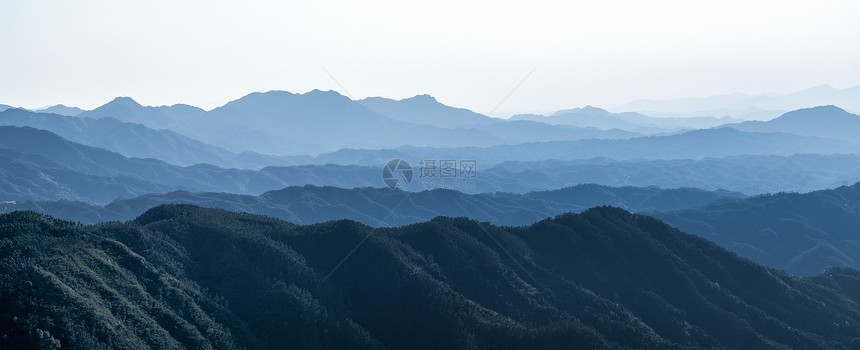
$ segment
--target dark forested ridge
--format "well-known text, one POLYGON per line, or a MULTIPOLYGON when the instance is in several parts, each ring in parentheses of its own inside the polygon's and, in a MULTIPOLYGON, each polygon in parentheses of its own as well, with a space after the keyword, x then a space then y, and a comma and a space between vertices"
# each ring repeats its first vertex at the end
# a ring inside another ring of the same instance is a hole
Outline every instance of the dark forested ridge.
POLYGON ((346 219, 302 227, 276 219, 184 205, 168 205, 151 209, 132 222, 83 226, 25 211, 0 216, 0 348, 135 348, 139 347, 238 348, 388 348, 392 349, 525 348, 626 348, 845 349, 860 346, 860 273, 854 270, 833 270, 814 278, 796 278, 749 262, 705 240, 678 231, 657 220, 609 207, 593 208, 581 214, 566 214, 522 228, 500 227, 465 219, 437 218, 426 223, 376 230, 346 219))

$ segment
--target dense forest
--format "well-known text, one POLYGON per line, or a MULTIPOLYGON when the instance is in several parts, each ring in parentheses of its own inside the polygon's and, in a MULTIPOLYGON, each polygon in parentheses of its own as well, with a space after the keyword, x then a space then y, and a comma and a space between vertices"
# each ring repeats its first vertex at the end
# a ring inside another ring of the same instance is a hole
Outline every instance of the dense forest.
POLYGON ((463 218, 438 217, 427 222, 394 228, 374 228, 346 220, 301 226, 273 218, 186 205, 163 205, 149 210, 135 220, 86 226, 23 210, 0 216, 0 348, 309 348, 471 349, 476 348, 627 348, 844 349, 860 347, 860 271, 836 268, 816 277, 799 278, 757 265, 698 237, 683 233, 653 218, 610 207, 598 207, 579 214, 565 214, 524 227, 502 227, 463 218))

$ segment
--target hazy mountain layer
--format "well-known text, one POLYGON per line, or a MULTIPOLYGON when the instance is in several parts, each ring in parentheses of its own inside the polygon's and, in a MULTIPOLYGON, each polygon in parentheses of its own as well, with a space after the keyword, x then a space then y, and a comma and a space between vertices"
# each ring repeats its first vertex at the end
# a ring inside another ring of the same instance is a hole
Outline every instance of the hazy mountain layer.
POLYGON ((738 124, 733 124, 728 126, 741 130, 755 132, 778 132, 834 139, 856 144, 860 143, 860 116, 849 113, 842 109, 834 106, 822 106, 813 108, 802 109, 786 113, 775 119, 766 122, 758 121, 751 121, 738 124))
POLYGON ((462 108, 450 107, 438 102, 435 98, 429 95, 419 95, 414 97, 400 100, 396 100, 379 97, 374 97, 363 99, 356 102, 370 109, 391 118, 407 122, 418 124, 432 125, 450 128, 475 126, 493 123, 501 123, 505 120, 493 118, 462 108))
POLYGON ((567 212, 576 212, 599 205, 610 205, 638 212, 678 210, 703 206, 719 200, 742 197, 739 193, 702 191, 697 189, 616 188, 594 185, 581 185, 559 190, 521 194, 500 193, 471 195, 451 190, 408 192, 387 189, 365 188, 346 189, 314 186, 290 187, 254 196, 219 193, 191 193, 182 191, 163 194, 151 194, 129 199, 120 199, 104 206, 69 201, 43 202, 24 202, 0 205, 0 212, 19 210, 32 210, 68 220, 86 223, 94 223, 115 220, 130 220, 149 209, 162 204, 180 204, 185 203, 270 216, 301 224, 308 224, 340 219, 351 219, 373 226, 393 226, 410 224, 429 220, 437 216, 466 217, 502 225, 528 225, 545 218, 567 212))
POLYGON ((237 152, 250 151, 267 154, 294 155, 314 155, 346 148, 392 148, 405 145, 435 147, 485 146, 541 141, 567 141, 591 138, 621 138, 639 136, 635 133, 618 130, 601 130, 594 128, 558 127, 541 123, 520 122, 512 124, 505 120, 487 117, 464 109, 445 106, 429 96, 418 96, 398 101, 381 98, 376 98, 354 101, 333 91, 324 92, 315 90, 304 94, 294 94, 282 91, 250 94, 210 111, 184 105, 145 107, 129 98, 118 98, 92 111, 83 112, 79 116, 99 119, 112 118, 145 125, 154 129, 168 129, 201 141, 237 152))
POLYGON ((803 154, 790 156, 737 156, 696 160, 640 160, 618 161, 610 159, 599 159, 563 161, 553 160, 534 162, 509 162, 484 170, 477 181, 477 189, 486 192, 500 191, 521 192, 554 189, 582 183, 594 183, 609 186, 657 186, 665 188, 690 187, 712 190, 724 189, 752 195, 779 192, 807 192, 853 184, 860 180, 860 155, 829 155, 803 154))
POLYGON ((62 104, 57 104, 57 105, 35 110, 35 112, 42 113, 49 113, 61 115, 66 116, 75 116, 85 111, 86 110, 76 107, 72 107, 66 106, 62 104))
POLYGON ((608 140, 591 139, 575 141, 528 143, 487 147, 434 148, 422 147, 401 147, 391 150, 362 150, 346 149, 313 157, 312 163, 321 164, 349 164, 378 166, 393 158, 399 158, 417 162, 423 159, 458 159, 477 160, 484 168, 508 161, 538 161, 551 159, 564 160, 589 159, 597 157, 603 157, 621 160, 693 159, 714 158, 743 155, 778 155, 785 156, 810 153, 827 154, 860 154, 860 146, 842 141, 780 133, 756 133, 744 132, 729 128, 698 130, 675 135, 641 137, 628 139, 608 140))
MULTIPOLYGON (((380 166, 315 165, 265 168, 258 171, 221 168, 209 165, 180 167, 152 159, 127 158, 112 152, 71 142, 51 133, 30 128, 0 127, 0 148, 7 152, 5 174, 0 180, 0 201, 47 200, 66 200, 105 203, 120 197, 129 198, 152 192, 162 193, 180 189, 196 192, 222 192, 255 195, 289 186, 302 185, 334 186, 345 188, 383 186, 380 166)), ((478 158, 478 174, 473 180, 476 187, 463 189, 471 194, 501 191, 522 193, 537 190, 547 190, 587 183, 615 186, 659 186, 664 188, 693 187, 715 190, 722 189, 752 194, 781 191, 808 191, 855 183, 860 177, 860 156, 846 155, 802 155, 790 157, 752 156, 697 160, 616 161, 604 159, 568 161, 514 162, 491 168, 478 158)), ((419 156, 410 156, 394 151, 373 151, 371 157, 388 160, 399 157, 412 159, 416 172, 420 171, 419 156)), ((419 192, 421 178, 417 176, 407 190, 419 192)), ((375 163, 370 159, 356 158, 361 163, 375 163)), ((358 158, 367 153, 355 151, 358 158)))
POLYGON ((708 128, 739 121, 731 118, 700 117, 680 118, 655 118, 639 113, 632 112, 612 113, 603 109, 590 106, 579 108, 560 110, 548 116, 529 114, 514 115, 511 120, 526 120, 551 124, 581 127, 592 127, 605 130, 618 129, 632 132, 647 133, 663 133, 685 129, 697 129, 708 128))
POLYGON ((114 176, 100 176, 83 174, 59 165, 43 157, 36 155, 27 155, 11 150, 0 148, 0 202, 14 202, 40 200, 55 200, 59 199, 101 203, 106 203, 122 197, 128 198, 150 193, 162 193, 184 188, 154 183, 134 177, 120 175, 114 176))
POLYGON ((103 148, 129 157, 158 159, 175 165, 186 166, 204 163, 231 168, 260 168, 265 166, 289 164, 290 159, 254 154, 237 155, 222 148, 212 146, 168 130, 155 130, 139 124, 124 122, 108 117, 98 119, 82 118, 45 113, 36 113, 20 109, 11 109, 0 113, 0 125, 25 126, 50 131, 68 140, 85 145, 103 148))
POLYGON ((268 154, 289 155, 312 155, 348 147, 377 148, 388 148, 404 145, 430 146, 470 144, 484 146, 505 142, 483 132, 460 129, 444 129, 439 127, 413 124, 390 118, 373 111, 352 100, 335 92, 314 90, 305 94, 294 94, 282 91, 250 94, 210 111, 205 111, 188 106, 143 107, 129 98, 117 99, 92 111, 83 113, 78 116, 96 118, 111 117, 126 121, 141 123, 155 129, 170 129, 210 144, 222 146, 234 152, 249 151, 268 154))
POLYGON ((688 98, 673 100, 641 100, 628 103, 612 109, 619 111, 655 111, 681 113, 705 110, 733 109, 742 110, 753 108, 758 108, 770 110, 792 110, 814 106, 829 105, 834 105, 842 107, 856 113, 860 113, 860 86, 844 89, 835 88, 828 85, 824 85, 788 94, 771 94, 749 95, 739 93, 699 98, 688 98))

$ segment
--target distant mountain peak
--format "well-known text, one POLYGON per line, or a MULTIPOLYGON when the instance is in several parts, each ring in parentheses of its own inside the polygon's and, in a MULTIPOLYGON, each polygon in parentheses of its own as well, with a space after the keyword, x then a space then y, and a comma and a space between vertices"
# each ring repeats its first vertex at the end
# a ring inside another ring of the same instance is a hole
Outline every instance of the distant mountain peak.
POLYGON ((607 112, 606 110, 598 107, 595 107, 591 105, 587 105, 583 107, 582 106, 581 110, 589 112, 607 112))
POLYGON ((550 115, 553 116, 558 116, 567 114, 584 113, 598 113, 605 114, 609 115, 610 114, 607 110, 589 105, 585 105, 587 106, 569 109, 565 109, 559 110, 550 115))
POLYGON ((850 113, 839 107, 832 105, 826 105, 822 106, 818 106, 809 108, 799 109, 794 111, 788 112, 777 118, 773 121, 796 120, 819 120, 831 118, 853 118, 857 116, 850 113))
POLYGON ((107 104, 105 105, 117 105, 122 106, 139 107, 143 107, 140 104, 130 97, 117 97, 111 101, 107 104))
POLYGON ((792 111, 783 114, 783 116, 788 115, 802 114, 819 113, 829 113, 850 114, 850 113, 841 108, 834 105, 823 105, 809 108, 805 108, 792 111))
POLYGON ((825 105, 821 106, 818 106, 810 108, 809 107, 810 110, 831 111, 848 113, 848 112, 841 108, 834 105, 825 105))
POLYGON ((61 104, 50 106, 40 109, 34 110, 35 112, 44 113, 50 113, 62 115, 67 116, 74 116, 80 114, 85 110, 75 107, 71 107, 61 104))
POLYGON ((303 95, 316 96, 344 96, 338 92, 334 90, 326 90, 314 89, 303 95))
POLYGON ((434 97, 428 94, 420 94, 406 100, 412 100, 426 102, 431 102, 438 103, 438 100, 434 97))
POLYGON ((815 86, 807 89, 804 91, 833 91, 840 90, 828 84, 824 84, 823 85, 815 86))

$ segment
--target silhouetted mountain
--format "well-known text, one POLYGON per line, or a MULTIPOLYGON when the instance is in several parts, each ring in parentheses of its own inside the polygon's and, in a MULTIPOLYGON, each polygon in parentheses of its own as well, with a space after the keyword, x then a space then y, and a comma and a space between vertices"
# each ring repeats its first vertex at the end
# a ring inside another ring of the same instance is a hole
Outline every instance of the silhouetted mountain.
POLYGON ((778 132, 835 139, 853 143, 860 143, 860 116, 849 113, 842 109, 834 106, 821 106, 812 108, 802 109, 786 113, 775 119, 766 122, 758 121, 751 121, 728 126, 740 130, 755 132, 778 132))
POLYGON ((143 125, 156 130, 164 129, 190 131, 186 130, 198 124, 206 121, 206 111, 196 107, 185 105, 162 106, 158 107, 142 106, 130 97, 119 97, 91 111, 82 112, 77 116, 98 119, 105 117, 111 117, 124 121, 143 125))
MULTIPOLYGON (((635 132, 664 132, 667 130, 657 130, 653 128, 647 128, 626 120, 620 116, 602 109, 590 106, 558 111, 549 116, 544 116, 529 114, 511 116, 511 120, 527 120, 557 125, 565 125, 579 127, 592 127, 604 130, 618 129, 635 132)), ((647 116, 642 116, 647 119, 647 116)))
POLYGON ((635 132, 656 134, 687 129, 698 129, 709 128, 740 121, 729 117, 695 116, 686 116, 682 118, 672 117, 664 117, 656 118, 645 114, 632 112, 612 113, 603 109, 590 106, 577 108, 558 111, 548 116, 530 114, 516 115, 510 119, 515 120, 528 120, 558 125, 568 125, 582 127, 589 126, 601 129, 618 129, 635 132))
POLYGON ((15 202, 41 200, 63 200, 107 203, 121 197, 129 198, 149 193, 159 193, 173 191, 184 187, 156 184, 133 177, 127 176, 98 176, 83 174, 69 169, 55 163, 41 156, 24 154, 11 150, 0 148, 0 201, 7 203, 0 206, 11 205, 9 201, 15 202))
POLYGON ((790 191, 795 192, 807 192, 853 184, 860 179, 860 155, 829 155, 803 154, 790 156, 736 156, 720 158, 663 160, 638 160, 618 161, 606 158, 564 161, 554 160, 531 162, 507 162, 482 170, 476 188, 482 192, 506 191, 513 192, 523 192, 554 189, 581 183, 592 183, 609 186, 657 186, 665 188, 690 187, 711 190, 722 189, 741 192, 750 195, 790 191))
POLYGON ((350 147, 357 148, 387 148, 405 145, 431 146, 472 144, 477 145, 501 144, 505 141, 475 130, 449 129, 407 123, 381 115, 336 92, 315 90, 304 94, 295 94, 283 91, 250 94, 208 112, 188 106, 178 105, 167 107, 143 107, 128 98, 119 98, 90 112, 83 113, 79 116, 96 118, 113 117, 121 120, 143 124, 155 129, 169 129, 213 145, 218 145, 234 152, 250 151, 267 154, 292 155, 317 154, 350 147))
POLYGON ((795 278, 739 258, 703 239, 677 231, 655 219, 607 207, 555 217, 524 228, 504 228, 464 219, 437 218, 429 222, 393 229, 376 230, 348 220, 301 227, 275 219, 187 206, 163 206, 150 210, 133 222, 81 226, 28 212, 0 215, 0 272, 2 276, 0 308, 1 347, 8 348, 186 347, 191 348, 388 348, 392 349, 555 348, 769 349, 774 348, 854 349, 860 341, 860 287, 856 270, 834 270, 813 279, 795 278))
POLYGON ((429 95, 418 95, 411 98, 396 100, 379 97, 372 97, 357 101, 362 105, 374 111, 391 118, 411 123, 431 125, 449 128, 475 126, 503 122, 503 120, 493 118, 462 108, 451 107, 438 102, 435 98, 429 95))
MULTIPOLYGON (((130 197, 143 194, 137 188, 161 189, 157 193, 178 189, 200 192, 221 192, 256 195, 271 190, 306 184, 347 188, 362 187, 383 187, 379 165, 393 158, 413 159, 415 169, 420 171, 417 159, 441 159, 445 156, 463 155, 462 159, 479 154, 488 154, 501 160, 518 158, 519 154, 495 154, 485 149, 444 150, 449 153, 404 153, 393 151, 339 151, 341 158, 374 166, 336 165, 311 165, 264 168, 258 171, 220 168, 212 165, 176 166, 152 159, 127 158, 112 152, 71 142, 49 132, 30 128, 0 127, 0 147, 29 155, 38 155, 49 161, 51 166, 29 165, 32 173, 49 180, 53 171, 63 170, 63 174, 76 173, 76 177, 112 178, 105 182, 106 189, 119 181, 129 181, 132 191, 90 192, 72 188, 60 190, 69 180, 56 180, 56 191, 31 183, 28 177, 0 177, 16 189, 3 193, 34 194, 30 197, 15 196, 15 200, 77 200, 100 203, 120 197, 130 197)), ((595 183, 611 186, 659 186, 664 188, 699 187, 711 190, 725 189, 750 194, 785 190, 806 191, 833 187, 856 182, 860 175, 856 165, 860 157, 849 155, 836 156, 803 155, 790 157, 752 156, 697 160, 639 160, 617 161, 602 159, 567 161, 515 162, 492 167, 482 158, 475 158, 479 161, 478 177, 474 179, 476 187, 461 189, 469 193, 504 191, 522 193, 537 190, 548 190, 584 183, 595 183)), ((334 159, 319 158, 293 159, 298 162, 336 163, 334 159)), ((565 153, 564 148, 548 152, 548 157, 565 153)), ((412 191, 422 190, 416 183, 405 189, 412 191)))
POLYGON ((207 112, 193 107, 180 105, 156 107, 144 107, 129 98, 119 98, 92 111, 81 113, 78 117, 93 118, 114 118, 128 122, 139 123, 154 129, 168 129, 206 143, 223 147, 233 152, 253 151, 258 153, 288 155, 315 155, 347 148, 358 149, 394 148, 399 146, 434 147, 488 146, 540 141, 566 141, 593 138, 621 138, 639 136, 635 133, 618 130, 605 131, 590 127, 559 127, 540 123, 514 122, 484 116, 465 109, 446 106, 429 96, 424 95, 398 101, 381 98, 376 98, 354 101, 333 91, 315 90, 304 94, 295 94, 283 91, 250 94, 207 112))
POLYGON ((537 141, 572 141, 588 139, 624 139, 642 136, 642 134, 616 129, 604 130, 591 127, 585 128, 560 125, 550 125, 543 123, 524 120, 515 120, 499 123, 495 123, 478 126, 476 129, 488 134, 507 140, 511 143, 524 143, 537 141))
POLYGON ((417 162, 422 159, 462 159, 477 160, 484 168, 508 161, 538 161, 552 159, 564 160, 587 159, 602 157, 620 160, 649 159, 698 159, 745 155, 788 155, 813 153, 824 154, 860 154, 860 146, 842 141, 780 133, 750 133, 727 128, 692 131, 668 136, 651 136, 626 139, 608 140, 592 139, 573 141, 530 143, 484 147, 438 148, 404 146, 391 150, 360 150, 346 149, 313 157, 314 164, 347 164, 380 166, 395 157, 417 162))
MULTIPOLYGON (((67 173, 74 172, 79 177, 100 177, 113 178, 106 185, 125 179, 129 181, 129 186, 141 186, 151 188, 155 192, 163 192, 178 189, 254 194, 291 185, 300 185, 315 183, 338 186, 383 186, 379 168, 364 168, 332 165, 326 166, 268 167, 257 171, 249 170, 227 169, 205 164, 186 167, 175 166, 156 159, 129 158, 103 149, 74 143, 47 131, 24 127, 0 126, 0 149, 8 149, 22 154, 39 156, 50 161, 50 165, 39 168, 44 178, 49 179, 49 170, 60 169, 67 173)), ((96 193, 82 193, 74 191, 79 197, 64 196, 60 193, 45 199, 74 199, 98 202, 129 196, 127 191, 96 193)), ((0 178, 23 188, 30 186, 25 178, 0 178)), ((140 191, 134 191, 130 194, 141 195, 140 191)), ((27 193, 19 190, 14 193, 27 193)), ((60 181, 58 186, 66 182, 60 181)), ((37 196, 29 199, 42 198, 37 196)), ((9 161, 15 161, 13 156, 9 161)))
POLYGON ((0 147, 14 150, 26 154, 40 155, 56 163, 71 169, 85 174, 103 176, 125 175, 143 177, 154 175, 150 179, 156 178, 166 168, 175 167, 161 161, 150 159, 127 158, 104 149, 83 145, 66 140, 51 132, 25 127, 3 126, 0 130, 0 147), (149 169, 149 174, 143 169, 149 169))
POLYGON ((773 119, 785 113, 787 111, 779 110, 767 110, 755 107, 748 107, 740 109, 725 108, 706 110, 701 110, 682 112, 638 111, 641 113, 652 117, 668 119, 673 118, 677 120, 694 120, 698 119, 709 120, 707 119, 718 121, 718 124, 708 126, 700 125, 695 128, 705 128, 734 123, 738 123, 747 120, 758 120, 763 121, 773 119))
POLYGON ((13 108, 15 107, 3 104, 0 104, 0 112, 13 108))
POLYGON ((359 100, 361 104, 379 113, 392 118, 410 123, 432 125, 444 128, 459 128, 474 129, 501 139, 508 143, 519 143, 541 141, 569 141, 594 138, 607 139, 628 138, 642 135, 637 133, 616 129, 608 130, 592 127, 575 127, 560 125, 553 126, 538 122, 525 120, 507 120, 488 117, 471 111, 467 109, 451 107, 440 103, 431 96, 427 95, 420 95, 400 101, 379 97, 375 97, 359 100))
POLYGON ((104 206, 68 201, 46 202, 22 202, 0 206, 0 213, 21 210, 32 210, 68 220, 86 223, 130 220, 147 210, 162 204, 189 204, 270 216, 301 224, 308 224, 340 219, 351 219, 373 226, 393 226, 410 224, 429 220, 437 216, 467 217, 502 225, 528 225, 545 218, 567 212, 577 212, 595 206, 610 205, 637 212, 666 211, 698 207, 723 199, 740 198, 741 194, 724 191, 709 192, 691 188, 671 189, 625 187, 616 188, 594 185, 579 185, 558 190, 523 194, 500 193, 471 195, 451 190, 439 190, 416 192, 397 191, 386 188, 360 188, 348 189, 315 186, 289 187, 255 196, 220 193, 192 193, 181 191, 164 194, 151 194, 129 199, 120 199, 104 206))
POLYGON ((77 107, 69 107, 62 104, 58 104, 56 105, 40 109, 34 110, 34 112, 43 113, 48 113, 61 115, 66 116, 75 116, 85 111, 85 110, 81 109, 77 107))
POLYGON ((612 109, 622 111, 652 111, 682 113, 705 110, 733 109, 742 110, 749 108, 759 108, 769 110, 778 110, 789 111, 813 106, 834 105, 842 107, 856 113, 860 113, 860 86, 844 89, 838 89, 827 85, 823 85, 788 94, 771 94, 749 95, 739 93, 699 98, 689 98, 674 100, 638 100, 612 109))
POLYGON ((184 166, 205 163, 226 167, 249 168, 260 168, 265 166, 289 163, 288 159, 270 156, 246 154, 240 156, 224 149, 206 144, 168 130, 155 130, 139 124, 124 122, 108 117, 98 119, 71 117, 45 113, 36 113, 20 109, 12 109, 0 113, 0 125, 28 126, 53 132, 64 138, 77 143, 106 149, 130 157, 159 159, 172 164, 184 166))
POLYGON ((857 235, 860 224, 860 182, 854 185, 802 194, 783 193, 753 197, 746 199, 713 204, 702 208, 659 214, 660 218, 685 231, 702 236, 756 262, 784 270, 794 274, 807 275, 817 274, 834 266, 860 267, 860 247, 857 243, 857 235))

